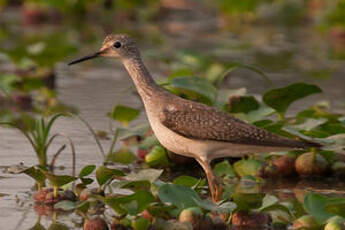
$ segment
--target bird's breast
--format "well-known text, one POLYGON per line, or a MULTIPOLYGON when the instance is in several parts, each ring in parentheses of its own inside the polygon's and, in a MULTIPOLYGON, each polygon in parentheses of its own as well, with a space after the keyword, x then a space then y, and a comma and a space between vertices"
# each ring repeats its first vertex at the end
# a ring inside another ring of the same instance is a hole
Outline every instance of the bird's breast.
POLYGON ((184 137, 173 131, 168 128, 161 123, 159 119, 159 114, 153 111, 147 110, 147 116, 150 123, 152 129, 155 135, 161 144, 167 149, 175 153, 186 156, 192 157, 196 157, 196 155, 203 154, 204 150, 199 149, 198 141, 184 137))

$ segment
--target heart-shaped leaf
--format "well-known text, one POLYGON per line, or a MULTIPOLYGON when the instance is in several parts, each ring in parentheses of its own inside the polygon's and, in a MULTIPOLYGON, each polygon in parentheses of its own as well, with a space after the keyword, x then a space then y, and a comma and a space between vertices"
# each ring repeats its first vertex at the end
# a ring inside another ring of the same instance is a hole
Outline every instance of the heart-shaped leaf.
POLYGON ((106 161, 113 162, 115 162, 123 164, 129 164, 133 162, 136 158, 136 157, 129 149, 125 148, 124 148, 109 154, 107 157, 106 161))
POLYGON ((145 161, 148 165, 153 166, 162 165, 160 166, 165 166, 169 164, 169 161, 167 157, 165 149, 161 146, 155 146, 145 157, 145 161))
POLYGON ((225 160, 221 162, 216 164, 213 170, 216 176, 218 177, 227 176, 234 177, 236 176, 235 172, 230 163, 226 160, 225 160))
POLYGON ((79 174, 79 176, 80 178, 85 177, 89 175, 95 170, 96 166, 94 165, 88 165, 84 167, 83 167, 79 174))
POLYGON ((215 204, 210 201, 201 199, 196 192, 189 187, 176 184, 164 184, 159 187, 158 191, 158 195, 161 201, 165 203, 172 204, 178 208, 178 212, 186 208, 192 207, 196 207, 198 206, 206 210, 224 213, 230 213, 236 208, 236 204, 232 202, 227 202, 220 206, 215 204))
POLYGON ((150 223, 151 222, 147 219, 140 217, 142 218, 139 218, 135 220, 133 220, 132 225, 133 229, 136 230, 145 230, 149 229, 150 223))
POLYGON ((111 169, 104 166, 100 166, 96 171, 96 178, 100 186, 104 184, 114 176, 124 176, 125 174, 121 171, 117 169, 111 169))
POLYGON ((297 100, 301 99, 310 95, 317 93, 321 93, 322 91, 318 86, 310 84, 304 83, 295 83, 288 86, 271 90, 265 93, 263 97, 263 101, 269 106, 273 108, 283 117, 290 104, 297 100))
POLYGON ((325 205, 325 210, 329 213, 330 213, 334 215, 338 215, 344 217, 345 217, 345 199, 341 198, 337 199, 336 197, 334 200, 325 205))
POLYGON ((137 118, 140 113, 140 110, 132 108, 127 106, 121 105, 116 105, 110 115, 111 118, 124 124, 124 125, 128 125, 128 123, 136 118, 137 118))
POLYGON ((236 173, 240 176, 247 176, 245 175, 255 176, 260 168, 261 168, 262 164, 261 162, 253 159, 250 159, 246 160, 241 160, 236 162, 233 166, 236 173))
POLYGON ((158 188, 158 195, 161 201, 165 203, 169 203, 172 204, 181 210, 189 207, 193 207, 198 206, 195 200, 200 200, 200 199, 197 193, 189 187, 175 184, 164 184, 158 188))
POLYGON ((160 177, 160 176, 163 172, 163 170, 157 169, 143 169, 138 172, 132 172, 124 177, 126 178, 124 179, 131 181, 148 181, 152 183, 160 177))
POLYGON ((325 208, 328 203, 330 202, 330 198, 329 198, 325 196, 314 193, 309 193, 305 196, 304 201, 304 206, 307 212, 312 215, 319 224, 323 224, 326 220, 333 216, 331 213, 327 212, 325 208))
POLYGON ((239 210, 247 210, 259 208, 262 206, 262 202, 265 195, 264 193, 234 193, 232 196, 233 200, 236 204, 237 205, 239 210))
POLYGON ((170 85, 175 88, 179 90, 183 93, 188 95, 189 93, 196 94, 201 97, 202 101, 207 103, 208 104, 212 104, 214 103, 217 96, 217 89, 207 80, 203 78, 197 77, 178 77, 173 79, 172 80, 170 84, 170 85))
POLYGON ((127 213, 131 215, 136 215, 143 211, 145 209, 154 201, 154 199, 153 195, 149 192, 148 191, 140 190, 131 195, 120 197, 109 197, 105 198, 105 203, 111 207, 117 212, 121 214, 127 213))
MULTIPOLYGON (((182 175, 183 176, 179 176, 179 177, 174 179, 173 183, 176 184, 185 186, 192 187, 198 184, 201 184, 200 181, 201 180, 190 176, 182 175)), ((202 184, 206 185, 205 184, 206 181, 204 179, 202 184)))
POLYGON ((43 173, 53 186, 55 186, 60 187, 73 181, 77 179, 77 177, 75 177, 67 175, 56 175, 44 170, 41 170, 42 174, 43 173))
POLYGON ((34 168, 36 167, 31 167, 29 168, 28 168, 22 171, 22 173, 24 173, 34 179, 37 183, 42 184, 43 184, 46 178, 46 177, 41 171, 41 170, 34 168))
POLYGON ((236 96, 229 98, 228 104, 227 111, 231 113, 248 113, 251 111, 253 111, 259 109, 260 105, 256 99, 252 96, 236 96))
POLYGON ((77 203, 69 200, 63 200, 59 202, 54 205, 54 209, 60 209, 64 211, 69 211, 73 210, 77 207, 77 203))
POLYGON ((151 186, 151 184, 149 181, 145 180, 134 181, 130 181, 124 180, 126 181, 116 181, 111 184, 112 187, 115 188, 124 188, 129 189, 133 191, 144 190, 149 190, 151 186))

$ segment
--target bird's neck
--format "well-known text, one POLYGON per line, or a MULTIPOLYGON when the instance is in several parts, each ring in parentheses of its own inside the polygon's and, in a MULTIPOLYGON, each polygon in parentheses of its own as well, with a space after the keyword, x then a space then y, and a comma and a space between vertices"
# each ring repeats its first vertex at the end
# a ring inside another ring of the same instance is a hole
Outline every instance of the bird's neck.
POLYGON ((138 92, 143 99, 144 100, 148 98, 151 98, 157 92, 161 89, 154 81, 141 59, 139 55, 135 57, 129 58, 123 60, 124 65, 132 79, 138 91, 138 92))

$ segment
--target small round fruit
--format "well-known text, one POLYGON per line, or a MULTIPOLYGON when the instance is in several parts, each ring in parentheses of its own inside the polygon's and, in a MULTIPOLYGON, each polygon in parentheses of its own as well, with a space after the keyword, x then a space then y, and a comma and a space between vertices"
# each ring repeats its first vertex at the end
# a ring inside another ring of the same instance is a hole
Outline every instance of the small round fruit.
POLYGON ((272 223, 272 219, 270 215, 263 213, 252 212, 250 213, 246 211, 237 211, 232 217, 232 225, 236 226, 252 228, 259 228, 266 227, 270 224, 272 223))
POLYGON ((311 215, 305 215, 301 217, 293 222, 292 229, 296 230, 297 229, 311 229, 319 227, 318 223, 315 220, 311 215))
POLYGON ((192 224, 194 230, 195 229, 200 229, 200 226, 202 218, 202 213, 199 207, 191 207, 183 210, 181 212, 179 216, 179 222, 188 222, 192 224))
POLYGON ((91 192, 89 189, 86 188, 84 189, 80 192, 79 199, 80 201, 84 201, 88 200, 88 199, 92 193, 91 192))
POLYGON ((45 198, 47 194, 48 193, 54 191, 50 188, 46 189, 43 189, 34 193, 33 198, 36 201, 34 202, 43 203, 45 200, 45 198))
POLYGON ((107 230, 109 229, 107 224, 104 219, 100 218, 101 217, 97 217, 89 220, 86 219, 83 226, 83 230, 107 230))
POLYGON ((279 174, 279 175, 284 176, 288 176, 293 174, 296 172, 295 167, 295 158, 290 156, 285 155, 273 160, 272 163, 278 168, 279 174))
POLYGON ((145 210, 141 212, 141 217, 145 219, 152 220, 152 215, 148 212, 149 211, 145 209, 145 210))
POLYGON ((299 156, 295 162, 295 168, 299 175, 309 176, 318 175, 322 175, 328 170, 329 166, 329 164, 325 158, 319 154, 311 152, 307 152, 299 156))
POLYGON ((140 147, 137 151, 137 153, 138 157, 142 160, 145 160, 145 158, 148 152, 146 149, 140 149, 140 147))
POLYGON ((338 216, 334 216, 332 217, 327 220, 327 224, 325 225, 324 230, 345 230, 345 219, 342 217, 338 216))
POLYGON ((272 178, 279 177, 279 170, 277 166, 269 162, 265 162, 258 171, 256 175, 262 178, 272 178))

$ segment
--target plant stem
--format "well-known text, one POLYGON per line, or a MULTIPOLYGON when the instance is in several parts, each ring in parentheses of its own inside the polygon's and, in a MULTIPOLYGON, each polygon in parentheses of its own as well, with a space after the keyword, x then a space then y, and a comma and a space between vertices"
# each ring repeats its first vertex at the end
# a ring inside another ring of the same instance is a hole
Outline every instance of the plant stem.
POLYGON ((66 147, 66 145, 62 145, 55 154, 54 154, 49 166, 50 168, 50 170, 53 174, 54 170, 54 166, 57 158, 66 147))
POLYGON ((58 194, 58 187, 54 185, 53 188, 53 197, 56 198, 57 198, 58 194))
POLYGON ((106 155, 105 157, 105 153, 103 147, 100 142, 95 132, 89 123, 84 119, 80 116, 75 114, 70 114, 75 117, 76 117, 84 124, 85 124, 88 129, 94 138, 96 142, 96 143, 98 146, 104 161, 105 161, 106 155))
POLYGON ((47 166, 47 156, 45 152, 37 152, 38 159, 39 161, 39 165, 44 168, 47 166))
POLYGON ((109 147, 108 155, 112 153, 114 149, 118 136, 119 132, 119 130, 120 129, 116 128, 114 134, 110 148, 109 147))

